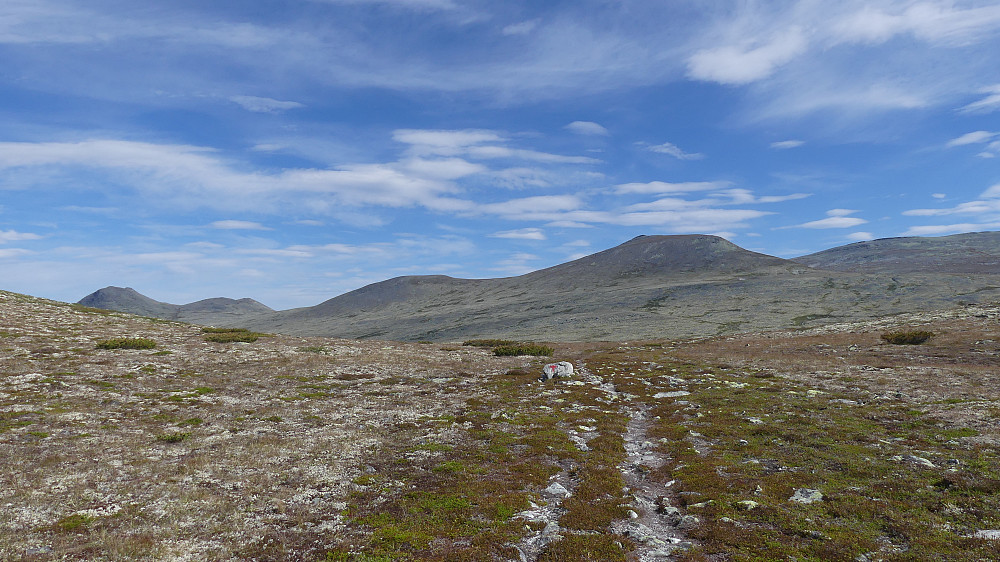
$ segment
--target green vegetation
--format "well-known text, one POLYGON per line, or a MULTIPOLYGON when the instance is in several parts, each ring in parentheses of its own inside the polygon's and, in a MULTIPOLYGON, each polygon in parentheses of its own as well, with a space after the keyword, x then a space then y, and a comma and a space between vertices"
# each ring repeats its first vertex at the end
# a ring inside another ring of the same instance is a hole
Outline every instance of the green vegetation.
POLYGON ((550 347, 536 344, 518 344, 516 345, 504 345, 497 347, 493 350, 494 355, 499 356, 552 356, 554 353, 554 349, 550 347))
POLYGON ((56 529, 63 532, 72 532, 84 530, 90 523, 94 521, 94 518, 83 514, 74 514, 61 518, 55 525, 56 529))
MULTIPOLYGON (((685 532, 697 545, 680 555, 679 560, 850 560, 880 557, 887 560, 995 560, 998 546, 990 541, 968 538, 975 530, 1000 528, 1000 452, 994 447, 956 441, 979 433, 967 427, 948 428, 902 401, 859 402, 856 396, 815 389, 780 377, 757 377, 752 373, 677 362, 661 352, 648 348, 623 354, 606 353, 588 361, 591 369, 644 406, 653 420, 646 437, 668 461, 661 467, 646 471, 648 480, 672 483, 673 504, 685 515, 697 516, 699 523, 685 532), (820 490, 823 499, 809 504, 790 500, 799 489, 820 490), (653 397, 656 393, 678 390, 691 393, 676 400, 653 397)), ((594 500, 583 514, 598 524, 615 514, 600 513, 594 500)), ((559 522, 570 527, 572 512, 559 522)))
POLYGON ((147 338, 143 338, 119 337, 100 341, 96 345, 97 349, 113 350, 116 349, 132 349, 136 350, 151 349, 155 348, 157 344, 154 340, 147 338))
POLYGON ((201 331, 208 334, 231 333, 247 333, 251 331, 249 329, 243 328, 205 327, 201 327, 201 331))
POLYGON ((489 347, 493 348, 502 346, 519 344, 516 341, 499 339, 473 339, 465 341, 462 345, 466 346, 481 347, 489 347))
POLYGON ((881 334, 881 339, 891 344, 900 345, 913 345, 922 344, 934 336, 934 332, 923 330, 902 330, 904 331, 889 332, 881 334))
POLYGON ((187 439, 191 436, 191 432, 176 432, 172 433, 168 433, 162 434, 156 436, 156 440, 160 442, 168 443, 172 444, 181 442, 187 439))
POLYGON ((226 331, 213 331, 203 339, 207 342, 222 343, 233 343, 237 342, 246 343, 251 343, 267 334, 252 332, 244 329, 233 329, 226 331))

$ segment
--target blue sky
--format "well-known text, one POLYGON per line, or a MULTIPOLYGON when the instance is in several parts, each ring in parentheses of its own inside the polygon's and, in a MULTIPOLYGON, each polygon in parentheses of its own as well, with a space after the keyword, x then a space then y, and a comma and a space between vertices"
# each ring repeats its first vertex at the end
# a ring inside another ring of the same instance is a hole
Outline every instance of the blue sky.
POLYGON ((216 296, 251 297, 275 308, 308 306, 372 282, 410 273, 494 278, 520 274, 612 247, 639 234, 716 233, 755 251, 788 258, 863 239, 1000 229, 1000 9, 996 1, 619 1, 311 0, 134 3, 122 0, 5 0, 0 6, 0 288, 72 302, 105 285, 131 286, 158 300, 180 303, 216 296))

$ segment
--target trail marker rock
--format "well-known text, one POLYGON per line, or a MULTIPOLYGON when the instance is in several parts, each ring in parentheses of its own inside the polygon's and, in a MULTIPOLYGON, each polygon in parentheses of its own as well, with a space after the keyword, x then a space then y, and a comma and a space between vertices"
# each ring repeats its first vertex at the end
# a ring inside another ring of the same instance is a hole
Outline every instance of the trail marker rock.
POLYGON ((569 377, 573 375, 574 369, 572 364, 566 361, 562 361, 557 363, 551 363, 544 366, 542 377, 539 379, 543 382, 558 377, 569 377))

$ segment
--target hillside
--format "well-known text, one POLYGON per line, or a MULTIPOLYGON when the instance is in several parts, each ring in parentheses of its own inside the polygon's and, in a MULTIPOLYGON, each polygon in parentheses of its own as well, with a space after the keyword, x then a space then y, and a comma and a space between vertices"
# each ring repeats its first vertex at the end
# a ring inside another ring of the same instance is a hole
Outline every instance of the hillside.
POLYGON ((995 368, 1000 352, 1000 306, 979 306, 786 332, 750 333, 691 341, 556 344, 553 358, 494 357, 487 348, 268 335, 250 343, 212 343, 197 326, 81 307, 0 291, 0 559, 34 561, 206 560, 239 561, 493 560, 507 562, 632 562, 754 559, 767 560, 996 560, 1000 552, 1000 387, 995 368), (888 330, 931 329, 936 335, 924 345, 889 345, 879 337, 888 330), (544 362, 571 360, 576 374, 544 383, 537 381, 544 362), (111 338, 152 339, 151 349, 101 346, 111 338))
POLYGON ((888 238, 855 243, 796 258, 793 260, 818 269, 852 272, 898 274, 917 273, 940 274, 1000 274, 1000 232, 978 232, 931 238, 921 237, 888 238))
MULTIPOLYGON (((472 338, 540 339, 557 341, 618 340, 665 337, 680 338, 769 329, 806 327, 818 324, 949 308, 961 303, 1000 302, 1000 274, 983 266, 978 273, 882 270, 872 264, 866 271, 841 271, 827 260, 806 257, 793 261, 748 251, 719 237, 703 235, 640 236, 621 245, 567 263, 515 277, 474 280, 437 276, 406 276, 375 283, 328 300, 316 306, 275 312, 244 309, 171 316, 199 323, 246 327, 261 331, 298 335, 403 340, 461 341, 472 338)), ((851 254, 853 262, 875 263, 879 259, 852 246, 829 251, 851 254)), ((968 247, 988 246, 993 239, 983 237, 967 241, 968 247)))

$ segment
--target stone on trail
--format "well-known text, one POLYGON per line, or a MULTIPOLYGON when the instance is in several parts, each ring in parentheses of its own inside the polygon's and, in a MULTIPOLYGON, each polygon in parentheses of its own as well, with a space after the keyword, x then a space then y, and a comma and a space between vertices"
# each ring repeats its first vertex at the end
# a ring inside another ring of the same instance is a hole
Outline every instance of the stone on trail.
POLYGON ((565 361, 555 363, 551 363, 544 366, 542 377, 539 379, 543 382, 557 377, 569 377, 573 375, 574 369, 572 363, 565 361))

